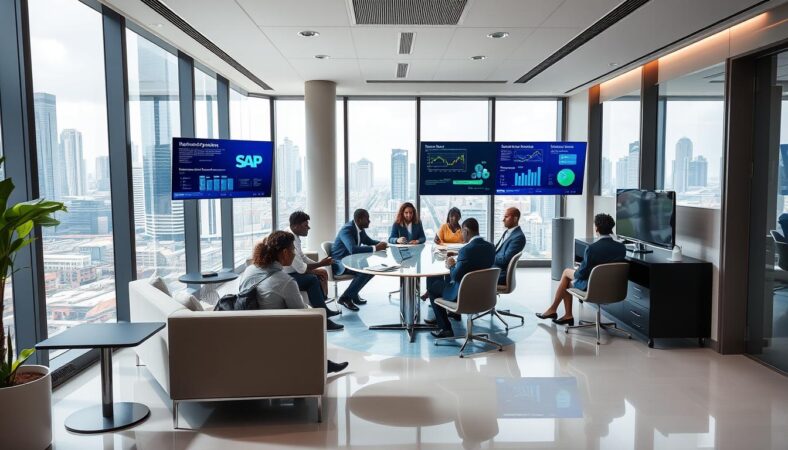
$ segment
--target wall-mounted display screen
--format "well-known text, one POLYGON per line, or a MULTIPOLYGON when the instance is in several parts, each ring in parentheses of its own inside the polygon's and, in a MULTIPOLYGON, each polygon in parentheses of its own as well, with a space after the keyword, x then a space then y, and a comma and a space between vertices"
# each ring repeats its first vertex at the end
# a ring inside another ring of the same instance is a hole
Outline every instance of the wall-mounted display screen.
POLYGON ((586 150, 587 144, 583 142, 497 142, 497 162, 496 195, 582 195, 586 150))
POLYGON ((172 185, 172 200, 256 197, 270 197, 272 188, 273 148, 271 141, 250 141, 217 139, 173 138, 172 185))
POLYGON ((485 142, 422 142, 420 152, 420 171, 419 194, 424 195, 485 195, 494 193, 496 156, 494 143, 485 142))

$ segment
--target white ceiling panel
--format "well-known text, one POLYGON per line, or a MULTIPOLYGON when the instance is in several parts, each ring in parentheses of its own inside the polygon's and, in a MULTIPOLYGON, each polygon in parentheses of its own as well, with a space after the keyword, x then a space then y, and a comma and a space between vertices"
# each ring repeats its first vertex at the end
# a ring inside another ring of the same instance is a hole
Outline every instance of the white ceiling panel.
POLYGON ((543 60, 559 49, 564 45, 570 41, 583 30, 579 28, 539 28, 526 38, 519 48, 510 55, 508 59, 522 59, 529 60, 536 59, 543 60))
POLYGON ((446 59, 442 60, 437 68, 434 78, 436 80, 488 80, 490 76, 503 61, 500 59, 489 58, 481 61, 470 61, 466 59, 446 59))
POLYGON ((360 60, 359 63, 364 81, 369 80, 396 80, 395 74, 397 63, 409 63, 409 69, 406 80, 431 80, 434 78, 438 65, 437 61, 417 60, 403 60, 360 60))
POLYGON ((281 52, 289 58, 305 58, 320 54, 329 55, 333 58, 355 58, 356 54, 350 27, 319 27, 320 36, 308 38, 302 37, 297 34, 303 28, 279 27, 265 29, 265 33, 271 41, 281 52))
POLYGON ((295 58, 289 60, 291 64, 299 74, 302 81, 315 80, 331 80, 335 81, 339 84, 346 82, 357 82, 360 78, 361 74, 359 68, 359 62, 355 59, 330 59, 320 60, 312 58, 295 58))
POLYGON ((564 0, 470 0, 466 10, 461 25, 467 27, 535 27, 542 24, 564 0))
POLYGON ((387 27, 355 26, 351 28, 358 57, 362 59, 378 59, 392 57, 399 57, 398 52, 399 33, 405 31, 414 32, 415 34, 412 54, 405 57, 424 59, 441 59, 445 53, 457 28, 449 27, 411 27, 407 28, 387 27))
POLYGON ((515 50, 535 29, 531 28, 497 28, 493 30, 485 28, 458 28, 455 33, 444 56, 445 58, 456 59, 461 59, 476 55, 483 55, 496 58, 505 58, 515 50), (510 33, 509 37, 501 39, 491 39, 486 36, 492 31, 503 31, 510 33))
POLYGON ((351 24, 345 0, 235 0, 236 3, 246 10, 255 22, 262 27, 303 27, 307 29, 319 26, 347 26, 351 24))
POLYGON ((547 27, 579 27, 584 29, 590 26, 594 22, 608 13, 624 1, 622 0, 567 0, 540 26, 547 27), (595 18, 590 21, 589 18, 595 18))

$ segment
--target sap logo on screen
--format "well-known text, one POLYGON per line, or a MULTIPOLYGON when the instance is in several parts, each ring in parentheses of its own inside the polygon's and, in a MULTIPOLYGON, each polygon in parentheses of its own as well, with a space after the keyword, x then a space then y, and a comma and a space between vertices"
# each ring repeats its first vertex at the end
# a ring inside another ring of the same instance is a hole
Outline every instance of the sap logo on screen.
POLYGON ((241 168, 246 168, 248 167, 255 168, 263 162, 263 157, 259 155, 236 155, 236 167, 241 168))

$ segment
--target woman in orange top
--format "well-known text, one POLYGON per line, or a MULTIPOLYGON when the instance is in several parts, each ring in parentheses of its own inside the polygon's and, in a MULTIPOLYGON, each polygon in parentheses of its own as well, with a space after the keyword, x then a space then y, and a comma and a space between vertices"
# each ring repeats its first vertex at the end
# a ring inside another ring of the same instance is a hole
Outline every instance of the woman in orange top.
POLYGON ((463 243, 462 233, 460 223, 461 217, 461 213, 459 209, 455 207, 451 207, 448 213, 446 221, 440 228, 435 237, 435 243, 438 244, 459 243, 463 243))

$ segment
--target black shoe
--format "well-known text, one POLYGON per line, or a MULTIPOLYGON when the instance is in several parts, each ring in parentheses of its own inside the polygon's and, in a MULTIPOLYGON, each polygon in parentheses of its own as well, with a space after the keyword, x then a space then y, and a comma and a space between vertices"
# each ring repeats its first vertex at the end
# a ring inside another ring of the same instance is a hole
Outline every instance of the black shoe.
POLYGON ((340 324, 338 324, 330 320, 326 320, 326 326, 328 331, 338 331, 344 329, 344 325, 340 324))
POLYGON ((575 322, 574 318, 571 318, 567 319, 563 318, 561 319, 553 319, 553 323, 557 324, 558 325, 567 325, 574 326, 575 322))
POLYGON ((454 337, 454 334, 452 330, 441 330, 439 331, 433 331, 432 330, 431 335, 436 338, 445 338, 454 337))
POLYGON ((436 319, 432 319, 426 318, 428 319, 424 319, 424 323, 431 325, 435 325, 437 322, 437 320, 436 319))
POLYGON ((341 298, 336 302, 339 304, 352 311, 357 311, 360 309, 348 298, 341 298))
POLYGON ((535 316, 539 318, 540 319, 557 319, 557 313, 547 314, 546 315, 541 313, 535 313, 535 316))
POLYGON ((358 298, 353 300, 353 304, 354 303, 357 305, 363 305, 367 304, 367 300, 361 299, 360 297, 358 298))
POLYGON ((456 321, 461 321, 462 319, 462 318, 461 314, 456 313, 452 312, 448 312, 448 317, 456 321))
POLYGON ((327 308, 326 309, 326 317, 328 318, 341 314, 339 310, 334 310, 327 308))
POLYGON ((327 372, 330 373, 335 373, 344 370, 349 364, 348 362, 336 363, 330 360, 328 360, 327 368, 327 372))

